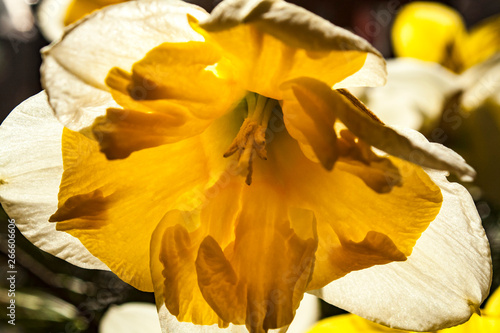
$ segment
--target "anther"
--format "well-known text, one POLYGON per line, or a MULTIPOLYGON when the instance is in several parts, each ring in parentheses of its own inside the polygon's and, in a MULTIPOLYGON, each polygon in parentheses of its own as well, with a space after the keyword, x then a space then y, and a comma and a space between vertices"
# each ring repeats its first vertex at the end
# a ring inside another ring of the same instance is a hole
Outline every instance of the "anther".
POLYGON ((243 176, 246 172, 246 182, 249 186, 252 182, 253 166, 253 160, 256 155, 263 160, 267 160, 266 141, 265 136, 269 119, 277 101, 258 95, 255 99, 255 94, 250 94, 247 98, 248 112, 248 116, 243 123, 237 135, 230 146, 224 154, 226 158, 236 154, 238 161, 238 170, 243 176))

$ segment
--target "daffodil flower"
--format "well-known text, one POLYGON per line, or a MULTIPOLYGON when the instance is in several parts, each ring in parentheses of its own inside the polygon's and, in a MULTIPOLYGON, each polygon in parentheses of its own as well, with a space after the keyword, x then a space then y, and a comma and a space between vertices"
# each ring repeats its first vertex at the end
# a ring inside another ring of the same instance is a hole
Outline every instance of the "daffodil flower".
POLYGON ((445 5, 429 2, 420 2, 416 1, 404 6, 396 17, 392 30, 392 38, 395 54, 399 57, 410 57, 432 62, 438 63, 451 70, 459 73, 485 60, 500 51, 500 15, 493 16, 479 23, 467 31, 461 15, 453 9, 445 5))
MULTIPOLYGON (((462 325, 438 331, 435 333, 495 333, 499 331, 500 327, 500 289, 497 289, 491 296, 487 302, 485 308, 481 310, 480 315, 474 314, 469 321, 462 325)), ((354 333, 358 332, 371 333, 383 332, 390 333, 400 333, 409 332, 395 329, 391 329, 366 320, 355 315, 349 314, 345 314, 322 320, 307 332, 310 333, 318 333, 337 332, 354 333)))
POLYGON ((280 1, 223 1, 211 14, 178 0, 126 2, 94 13, 70 28, 61 40, 43 50, 42 82, 46 90, 20 105, 2 126, 2 160, 0 196, 8 215, 16 219, 19 229, 37 246, 82 267, 108 268, 139 290, 154 291, 163 332, 285 332, 306 291, 359 315, 390 326, 422 330, 440 328, 464 322, 475 312, 488 292, 492 271, 488 244, 470 196, 461 185, 447 183, 447 170, 466 180, 475 173, 458 155, 438 144, 431 144, 416 132, 386 126, 345 88, 381 85, 385 80, 384 58, 365 41, 296 6, 280 1))

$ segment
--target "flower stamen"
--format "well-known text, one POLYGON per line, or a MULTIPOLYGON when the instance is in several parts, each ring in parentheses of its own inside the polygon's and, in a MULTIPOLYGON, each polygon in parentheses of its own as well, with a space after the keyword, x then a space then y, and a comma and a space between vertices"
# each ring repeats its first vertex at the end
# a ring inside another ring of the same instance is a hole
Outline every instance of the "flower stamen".
POLYGON ((236 153, 238 161, 237 169, 239 173, 246 176, 246 182, 249 186, 252 182, 253 164, 253 160, 256 154, 262 160, 267 160, 266 141, 265 136, 269 120, 273 110, 276 105, 277 101, 254 93, 249 93, 246 98, 248 110, 248 114, 235 138, 230 146, 223 156, 226 158, 231 156, 236 153))

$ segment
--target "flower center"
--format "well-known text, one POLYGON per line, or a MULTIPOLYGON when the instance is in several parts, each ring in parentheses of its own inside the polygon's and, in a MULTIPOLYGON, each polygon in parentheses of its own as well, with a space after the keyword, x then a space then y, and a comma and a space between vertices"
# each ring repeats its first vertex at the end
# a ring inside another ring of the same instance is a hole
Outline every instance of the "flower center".
POLYGON ((248 114, 235 138, 230 146, 223 156, 228 157, 236 154, 238 160, 237 171, 242 175, 246 175, 246 182, 249 186, 252 182, 253 164, 253 160, 256 155, 263 160, 267 160, 266 144, 266 140, 265 136, 269 120, 273 110, 277 104, 277 101, 254 93, 249 93, 246 97, 246 101, 248 109, 248 114))

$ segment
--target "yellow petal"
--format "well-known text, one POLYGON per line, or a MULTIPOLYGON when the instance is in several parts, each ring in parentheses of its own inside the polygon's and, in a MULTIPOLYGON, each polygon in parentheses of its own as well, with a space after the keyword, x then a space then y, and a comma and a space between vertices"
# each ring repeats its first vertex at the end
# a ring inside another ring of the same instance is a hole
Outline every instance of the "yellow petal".
POLYGON ((349 130, 344 129, 339 132, 338 148, 340 156, 339 160, 343 162, 336 165, 339 169, 350 173, 360 178, 368 186, 378 193, 387 193, 391 191, 394 186, 401 186, 402 178, 398 168, 393 164, 389 158, 379 156, 373 152, 370 146, 352 134, 349 130))
POLYGON ((497 14, 482 21, 476 25, 471 29, 463 46, 464 58, 464 64, 465 68, 468 68, 487 59, 500 51, 500 15, 497 14))
POLYGON ((439 333, 474 333, 478 332, 485 333, 497 333, 500 329, 500 317, 496 316, 490 316, 484 315, 480 317, 476 313, 467 322, 461 325, 453 327, 448 329, 440 330, 439 333))
POLYGON ((335 115, 351 132, 371 146, 378 148, 390 154, 407 160, 425 167, 441 170, 448 170, 465 180, 475 177, 475 171, 457 154, 441 145, 433 143, 423 142, 409 137, 401 132, 385 125, 355 97, 346 90, 333 90, 323 83, 309 78, 301 78, 290 82, 289 87, 294 90, 295 95, 299 94, 313 96, 326 100, 324 104, 331 106, 329 111, 335 115))
POLYGON ((190 42, 186 43, 164 43, 150 51, 144 59, 134 64, 131 75, 118 68, 111 69, 106 81, 116 102, 122 106, 124 110, 108 109, 106 117, 97 119, 93 127, 94 134, 101 143, 101 149, 110 159, 127 157, 133 151, 173 142, 201 133, 213 120, 234 109, 245 93, 230 77, 222 77, 223 73, 216 64, 221 58, 219 51, 207 43, 190 42))
MULTIPOLYGON (((158 293, 161 289, 155 290, 157 301, 163 300, 169 312, 182 322, 191 322, 197 325, 208 325, 217 324, 221 327, 227 327, 229 323, 219 318, 217 314, 206 301, 203 296, 198 285, 198 278, 195 263, 197 258, 203 251, 200 245, 200 236, 196 234, 190 234, 184 226, 175 223, 183 221, 178 218, 183 218, 186 212, 174 212, 171 216, 167 217, 165 225, 171 225, 163 231, 164 226, 160 225, 156 232, 164 233, 162 238, 158 240, 158 245, 152 243, 152 248, 155 246, 160 246, 159 261, 156 265, 161 265, 163 275, 154 277, 162 282, 163 295, 158 293)), ((234 300, 235 294, 229 294, 232 296, 227 298, 228 303, 234 300)), ((152 261, 157 258, 152 258, 152 261)))
POLYGON ((73 0, 68 7, 64 20, 64 25, 66 26, 72 24, 86 15, 96 10, 104 7, 110 5, 126 1, 128 0, 73 0))
POLYGON ((207 41, 217 43, 222 49, 225 55, 232 63, 246 89, 281 101, 282 95, 278 88, 285 81, 303 76, 313 77, 333 86, 352 76, 366 65, 370 65, 371 71, 364 72, 361 78, 351 80, 350 85, 379 85, 385 82, 384 62, 378 52, 365 41, 341 28, 335 26, 301 8, 283 1, 255 1, 249 2, 236 0, 224 2, 216 8, 210 18, 199 24, 192 18, 192 26, 205 37, 207 41), (366 62, 368 53, 375 57, 366 62))
POLYGON ((244 183, 237 177, 227 178, 230 173, 226 173, 207 191, 202 193, 199 201, 192 201, 193 207, 182 207, 190 210, 174 210, 165 216, 155 231, 151 240, 151 269, 154 285, 157 307, 166 306, 169 312, 183 322, 190 322, 200 325, 208 325, 217 324, 222 327, 226 327, 229 323, 222 320, 205 300, 200 290, 195 262, 197 258, 201 242, 209 234, 225 247, 234 239, 234 226, 233 221, 240 205, 231 204, 238 195, 244 183))
MULTIPOLYGON (((105 153, 108 159, 120 159, 128 157, 133 152, 139 150, 177 141, 192 133, 184 133, 183 130, 185 126, 185 120, 182 114, 186 110, 174 104, 168 109, 173 114, 151 113, 139 112, 132 110, 114 109, 112 108, 108 109, 105 117, 98 117, 95 122, 92 129, 95 137, 100 143, 100 148, 101 152, 105 153)), ((202 123, 206 126, 209 124, 202 123)))
POLYGON ((463 56, 461 53, 461 44, 466 33, 465 26, 459 13, 451 8, 441 4, 426 2, 414 2, 405 6, 398 14, 395 20, 392 30, 392 39, 395 52, 398 57, 410 57, 417 58, 421 60, 439 63, 453 70, 458 72, 463 69, 463 56))
POLYGON ((492 293, 486 304, 484 311, 485 314, 489 316, 495 316, 500 318, 500 288, 496 288, 498 289, 492 293))
POLYGON ((166 217, 155 233, 165 233, 160 245, 151 245, 160 258, 156 265, 161 264, 161 269, 153 266, 153 271, 163 282, 156 294, 163 288, 162 299, 170 313, 176 316, 178 320, 207 325, 218 323, 221 328, 229 324, 242 325, 255 332, 262 332, 290 324, 312 274, 316 245, 313 216, 300 211, 291 211, 287 214, 286 196, 271 187, 257 181, 249 187, 243 183, 240 177, 232 176, 229 182, 219 182, 206 192, 214 194, 195 211, 173 212, 166 217))
POLYGON ((316 97, 316 95, 305 91, 304 94, 295 92, 291 89, 287 89, 284 94, 284 99, 282 108, 286 127, 291 136, 295 138, 301 145, 305 154, 308 154, 307 145, 312 150, 317 158, 327 170, 331 170, 335 162, 338 158, 337 139, 337 135, 334 129, 335 117, 334 113, 330 112, 330 106, 324 104, 324 100, 316 97))
POLYGON ((65 231, 78 238, 91 253, 102 261, 122 279, 139 289, 152 291, 153 287, 149 271, 149 251, 151 235, 166 213, 174 209, 190 210, 197 207, 206 186, 213 186, 213 178, 218 179, 228 161, 222 158, 223 153, 230 144, 238 129, 237 115, 230 114, 213 123, 202 135, 178 142, 140 151, 123 160, 108 161, 100 152, 98 143, 81 134, 65 129, 63 137, 63 150, 64 172, 59 194, 59 209, 51 219, 57 221, 57 229, 65 231), (221 127, 228 135, 221 135, 221 127))

